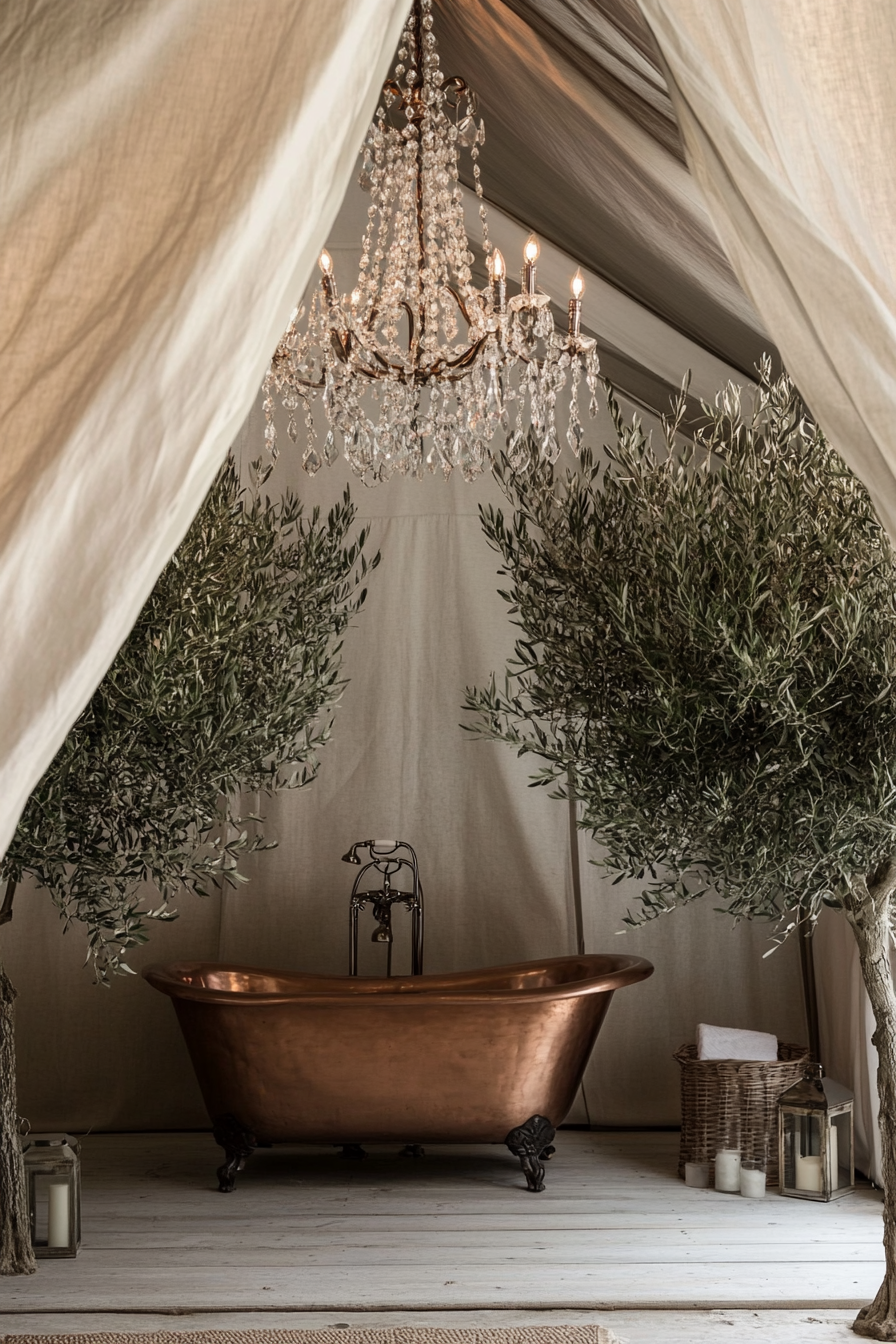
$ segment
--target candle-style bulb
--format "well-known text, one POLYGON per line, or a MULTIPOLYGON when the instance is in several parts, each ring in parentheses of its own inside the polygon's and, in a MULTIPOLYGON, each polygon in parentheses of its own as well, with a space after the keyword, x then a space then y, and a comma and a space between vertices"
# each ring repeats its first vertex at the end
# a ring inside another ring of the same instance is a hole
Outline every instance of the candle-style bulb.
POLYGON ((540 249, 538 241, 534 234, 530 234, 524 247, 524 258, 527 263, 531 265, 536 261, 539 255, 540 249))
POLYGON ((571 282, 571 292, 575 300, 580 300, 585 289, 585 285, 580 268, 575 275, 571 282))
POLYGON ((325 248, 321 253, 319 259, 319 265, 322 272, 325 276, 332 276, 332 259, 325 248))
POLYGON ((503 256, 499 249, 495 248, 491 254, 489 263, 491 278, 493 282, 499 281, 505 279, 505 264, 503 256))

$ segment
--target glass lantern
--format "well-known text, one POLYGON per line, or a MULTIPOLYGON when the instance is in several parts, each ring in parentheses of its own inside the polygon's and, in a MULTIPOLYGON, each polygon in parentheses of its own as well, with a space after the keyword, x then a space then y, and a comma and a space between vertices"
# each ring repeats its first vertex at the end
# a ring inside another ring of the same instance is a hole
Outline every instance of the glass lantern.
POLYGON ((821 1064, 808 1064, 802 1080, 783 1094, 778 1103, 779 1127, 780 1192, 784 1195, 818 1201, 829 1201, 850 1193, 855 1188, 854 1165, 853 1094, 843 1086, 824 1076, 821 1064))
POLYGON ((27 1134, 21 1139, 27 1183, 32 1247, 37 1258, 60 1258, 77 1256, 81 1238, 80 1215, 80 1147, 76 1138, 65 1134, 27 1134))

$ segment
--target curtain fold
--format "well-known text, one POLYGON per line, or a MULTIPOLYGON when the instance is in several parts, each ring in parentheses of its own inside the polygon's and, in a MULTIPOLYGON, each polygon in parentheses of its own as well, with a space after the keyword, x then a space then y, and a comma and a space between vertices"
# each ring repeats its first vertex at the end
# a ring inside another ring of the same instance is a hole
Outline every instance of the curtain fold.
POLYGON ((827 1074, 854 1090, 855 1161, 857 1167, 879 1185, 883 1186, 881 1144, 879 1126, 879 1100, 876 1086, 877 1052, 871 1041, 875 1026, 869 998, 864 987, 856 942, 846 922, 836 911, 823 910, 814 938, 814 959, 818 996, 821 1057, 827 1074))
POLYGON ((25 801, 126 636, 161 569, 180 541, 250 406, 274 346, 332 224, 401 29, 407 0, 255 0, 86 0, 74 7, 13 0, 0 10, 0 608, 4 615, 4 655, 0 669, 0 785, 5 801, 0 843, 5 848, 25 801))
POLYGON ((868 487, 882 522, 896 539, 896 435, 892 429, 896 397, 896 88, 891 77, 896 54, 896 10, 875 0, 855 0, 847 14, 835 0, 639 0, 660 49, 691 170, 699 184, 728 259, 812 411, 838 451, 868 487))
MULTIPOLYGON (((891 76, 896 53, 896 10, 875 0, 854 0, 847 11, 834 0, 639 0, 661 52, 688 159, 733 268, 810 407, 835 447, 868 487, 882 523, 896 539, 896 89, 891 76)), ((871 1042, 870 1014, 852 937, 836 920, 822 920, 818 934, 817 971, 825 1063, 831 1074, 855 1089, 858 1159, 879 1180, 875 1050, 871 1042)))

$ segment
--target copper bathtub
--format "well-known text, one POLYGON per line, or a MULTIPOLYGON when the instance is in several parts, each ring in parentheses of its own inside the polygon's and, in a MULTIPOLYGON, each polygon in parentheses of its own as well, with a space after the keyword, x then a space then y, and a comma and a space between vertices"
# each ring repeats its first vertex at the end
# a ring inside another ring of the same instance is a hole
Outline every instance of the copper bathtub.
POLYGON ((193 961, 150 967, 143 974, 152 986, 172 998, 214 1129, 227 1158, 218 1173, 220 1189, 229 1191, 255 1146, 282 1141, 342 1145, 346 1156, 362 1156, 361 1142, 402 1142, 414 1156, 425 1142, 503 1142, 520 1158, 530 1190, 543 1189, 543 1159, 550 1155, 553 1132, 568 1114, 614 991, 648 977, 654 968, 643 958, 620 955, 587 955, 527 962, 453 974, 384 979, 310 975, 193 961))

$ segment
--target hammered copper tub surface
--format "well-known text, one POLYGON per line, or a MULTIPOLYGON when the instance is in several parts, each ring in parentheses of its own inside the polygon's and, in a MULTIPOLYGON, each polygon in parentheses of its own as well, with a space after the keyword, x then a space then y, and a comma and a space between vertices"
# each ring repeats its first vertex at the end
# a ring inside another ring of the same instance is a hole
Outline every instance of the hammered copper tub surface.
POLYGON ((509 1131, 533 1116, 545 1116, 556 1127, 568 1113, 614 991, 650 976, 654 967, 640 957, 616 955, 589 955, 533 961, 461 973, 388 979, 319 976, 213 963, 183 962, 145 969, 146 980, 173 1000, 211 1119, 232 1115, 261 1140, 332 1143, 389 1142, 504 1142, 509 1131))

